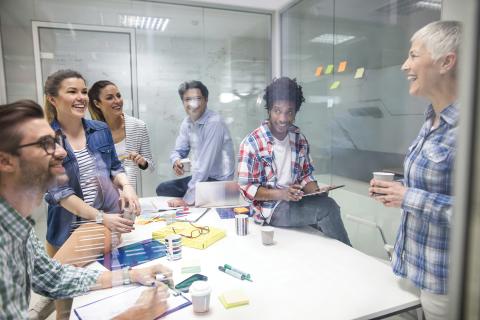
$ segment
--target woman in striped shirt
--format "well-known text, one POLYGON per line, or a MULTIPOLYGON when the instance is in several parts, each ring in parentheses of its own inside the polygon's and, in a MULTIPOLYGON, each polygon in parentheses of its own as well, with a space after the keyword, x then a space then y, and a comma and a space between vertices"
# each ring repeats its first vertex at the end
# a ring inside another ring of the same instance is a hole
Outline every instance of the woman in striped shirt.
POLYGON ((140 207, 135 190, 129 182, 122 166, 116 154, 111 133, 107 125, 102 122, 84 119, 88 103, 87 89, 84 78, 77 72, 72 70, 59 70, 48 77, 45 84, 46 104, 46 116, 54 131, 62 133, 64 146, 67 153, 63 163, 68 179, 67 183, 59 184, 49 189, 45 197, 48 203, 47 251, 51 257, 63 244, 78 225, 86 220, 92 220, 104 225, 112 231, 123 233, 133 231, 133 222, 119 214, 127 205, 134 213, 139 214, 140 207))
POLYGON ((154 171, 154 167, 147 128, 144 122, 128 115, 123 112, 123 98, 117 86, 113 83, 107 80, 96 81, 90 89, 88 93, 89 99, 89 110, 93 119, 102 121, 107 123, 112 133, 116 151, 119 158, 123 163, 130 183, 135 189, 137 185, 137 178, 140 173, 139 169, 144 170, 154 171))

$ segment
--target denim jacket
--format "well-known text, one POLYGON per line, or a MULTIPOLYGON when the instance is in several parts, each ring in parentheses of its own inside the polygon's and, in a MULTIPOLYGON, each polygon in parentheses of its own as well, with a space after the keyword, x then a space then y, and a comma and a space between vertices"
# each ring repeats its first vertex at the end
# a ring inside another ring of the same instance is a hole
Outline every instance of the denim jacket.
MULTIPOLYGON (((94 159, 97 171, 98 185, 97 195, 93 203, 93 207, 109 212, 116 213, 120 212, 119 201, 119 193, 112 181, 117 174, 125 172, 123 167, 117 156, 112 136, 107 124, 99 121, 81 119, 85 130, 87 149, 94 159)), ((71 213, 59 204, 61 200, 73 194, 83 199, 83 196, 80 184, 79 167, 71 146, 65 136, 63 135, 64 148, 68 154, 62 162, 69 180, 63 184, 51 187, 46 193, 45 198, 48 204, 47 235, 47 241, 54 246, 59 247, 66 241, 72 231, 83 219, 71 213)), ((55 119, 51 124, 52 130, 63 132, 58 122, 55 119)))

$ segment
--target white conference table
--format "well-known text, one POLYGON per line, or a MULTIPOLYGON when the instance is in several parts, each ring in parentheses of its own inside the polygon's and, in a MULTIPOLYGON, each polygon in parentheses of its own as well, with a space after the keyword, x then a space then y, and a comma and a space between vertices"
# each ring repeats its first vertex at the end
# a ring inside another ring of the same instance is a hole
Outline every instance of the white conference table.
MULTIPOLYGON (((259 226, 249 220, 249 235, 239 237, 235 232, 234 219, 220 219, 215 210, 211 209, 195 224, 215 226, 226 230, 227 236, 204 250, 183 247, 182 260, 170 261, 165 257, 156 260, 170 267, 174 272, 173 277, 176 284, 190 275, 180 273, 183 260, 197 260, 201 266, 201 274, 206 275, 212 288, 210 311, 205 314, 195 314, 189 306, 166 316, 165 319, 227 319, 232 320, 261 319, 364 319, 381 318, 420 306, 418 294, 406 281, 395 276, 388 264, 345 245, 338 241, 324 237, 322 233, 310 227, 300 228, 275 228, 275 244, 271 246, 262 246, 259 226), (225 309, 217 298, 223 292, 242 288, 251 301, 249 305, 229 309, 225 309), (218 265, 229 264, 252 275, 253 282, 242 281, 219 271, 218 265)), ((156 222, 141 226, 137 226, 134 232, 123 236, 123 245, 146 239, 151 238, 151 232, 164 226, 165 222, 156 222)), ((74 299, 72 309, 111 295, 120 288, 113 288, 104 290, 94 291, 74 299)), ((73 311, 69 319, 78 319, 73 311)))

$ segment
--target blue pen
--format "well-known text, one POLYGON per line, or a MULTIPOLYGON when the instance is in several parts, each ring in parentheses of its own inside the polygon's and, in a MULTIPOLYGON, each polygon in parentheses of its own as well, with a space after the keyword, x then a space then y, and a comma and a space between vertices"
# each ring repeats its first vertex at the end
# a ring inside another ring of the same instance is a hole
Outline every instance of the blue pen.
POLYGON ((249 278, 248 278, 243 274, 239 273, 235 271, 233 271, 222 266, 220 266, 217 268, 221 271, 234 277, 241 280, 247 280, 252 282, 253 281, 249 278))

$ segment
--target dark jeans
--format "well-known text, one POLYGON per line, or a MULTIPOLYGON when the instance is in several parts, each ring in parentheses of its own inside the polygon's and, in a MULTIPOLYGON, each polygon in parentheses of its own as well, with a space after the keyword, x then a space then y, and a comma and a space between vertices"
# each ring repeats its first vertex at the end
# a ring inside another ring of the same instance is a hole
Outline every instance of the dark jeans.
POLYGON ((270 225, 280 227, 299 227, 311 225, 323 232, 327 236, 338 240, 350 246, 351 244, 340 214, 340 208, 334 200, 327 196, 309 196, 297 202, 292 201, 288 202, 282 200, 275 209, 270 220, 270 225))
MULTIPOLYGON (((172 180, 167 181, 161 183, 157 186, 156 191, 157 196, 180 197, 184 196, 188 189, 188 185, 192 177, 188 175, 188 177, 172 180)), ((216 181, 218 180, 209 177, 207 181, 216 181)))

